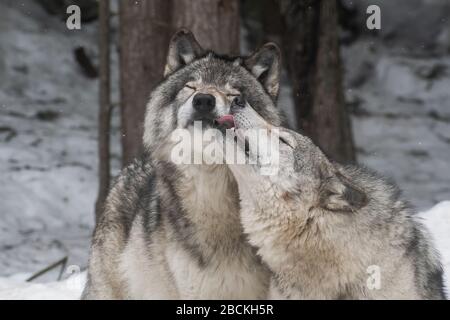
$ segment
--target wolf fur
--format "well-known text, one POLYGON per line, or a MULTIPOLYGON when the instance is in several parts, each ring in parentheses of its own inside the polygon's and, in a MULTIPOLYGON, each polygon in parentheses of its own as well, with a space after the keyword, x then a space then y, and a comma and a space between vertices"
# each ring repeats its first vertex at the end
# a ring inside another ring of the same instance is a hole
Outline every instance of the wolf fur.
MULTIPOLYGON (((366 169, 354 166, 345 166, 331 162, 311 140, 303 135, 284 128, 276 127, 266 121, 248 104, 233 108, 236 135, 239 141, 245 138, 251 157, 256 145, 265 145, 269 133, 276 134, 279 140, 279 148, 272 157, 280 160, 277 174, 264 176, 260 174, 261 164, 257 161, 253 164, 240 165, 231 163, 230 167, 238 184, 241 202, 241 221, 250 243, 258 249, 258 254, 272 271, 270 297, 281 299, 445 299, 442 277, 442 270, 437 253, 426 230, 417 220, 407 203, 401 198, 399 189, 385 179, 366 169), (259 141, 244 131, 257 128, 266 129, 268 134, 260 136, 259 141)), ((259 159, 254 153, 252 159, 259 159)))
POLYGON ((186 164, 175 164, 170 161, 170 153, 176 143, 170 137, 175 129, 182 128, 194 131, 192 123, 198 119, 207 127, 212 127, 215 118, 228 113, 231 100, 237 95, 245 94, 261 115, 270 123, 279 124, 280 118, 274 104, 278 92, 279 78, 279 50, 274 44, 267 44, 248 58, 220 56, 203 50, 189 31, 182 30, 175 34, 170 44, 164 80, 152 93, 148 103, 144 126, 144 155, 122 171, 107 198, 104 211, 95 229, 92 242, 87 284, 83 294, 83 299, 261 299, 267 296, 270 274, 257 256, 253 247, 246 241, 240 224, 238 191, 235 179, 226 165, 186 164), (214 95, 216 103, 214 111, 207 115, 197 114, 192 107, 192 98, 198 93, 214 95))

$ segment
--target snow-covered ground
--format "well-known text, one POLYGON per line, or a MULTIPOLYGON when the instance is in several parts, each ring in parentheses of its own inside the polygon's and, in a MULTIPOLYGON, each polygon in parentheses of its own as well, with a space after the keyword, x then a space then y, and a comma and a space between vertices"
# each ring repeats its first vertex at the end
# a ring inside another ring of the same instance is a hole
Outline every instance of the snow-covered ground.
POLYGON ((450 201, 446 201, 435 205, 432 209, 423 212, 419 214, 419 220, 430 230, 435 245, 441 256, 441 262, 444 268, 444 280, 447 294, 447 298, 450 298, 450 222, 450 201))
POLYGON ((34 283, 26 282, 24 281, 25 277, 21 274, 10 277, 0 278, 0 300, 79 300, 86 281, 86 272, 82 273, 76 274, 62 281, 56 282, 34 283))
MULTIPOLYGON (((98 81, 86 78, 75 61, 73 50, 82 45, 95 58, 97 35, 96 25, 84 24, 81 30, 69 31, 62 20, 49 16, 34 2, 0 1, 0 8, 0 104, 0 275, 9 275, 19 272, 35 272, 66 256, 69 258, 68 265, 75 264, 85 268, 89 249, 89 240, 93 227, 93 211, 97 188, 97 131, 98 81)), ((116 116, 113 128, 113 166, 117 171, 120 151, 118 140, 118 121, 116 116)))
MULTIPOLYGON (((83 280, 84 274, 57 283, 59 268, 27 284, 24 280, 56 261, 68 256, 68 266, 77 265, 83 270, 86 266, 94 218, 93 212, 96 193, 97 149, 96 130, 98 82, 85 77, 74 60, 73 51, 77 46, 83 46, 96 61, 97 24, 84 24, 80 31, 69 31, 60 19, 48 16, 34 1, 21 2, 9 0, 1 0, 0 6, 0 145, 0 298, 77 298, 80 293, 83 280)), ((404 191, 407 198, 423 212, 420 216, 431 230, 438 248, 442 253, 447 275, 450 271, 450 203, 441 201, 450 200, 450 56, 416 56, 404 50, 393 50, 378 42, 364 38, 343 49, 346 74, 346 98, 351 109, 359 162, 394 178, 404 191)), ((118 171, 120 154, 117 107, 113 122, 113 168, 118 171)), ((282 87, 281 105, 290 106, 289 89, 282 87)), ((117 51, 114 46, 112 62, 117 67, 117 51)), ((117 84, 117 68, 113 72, 113 85, 117 84)), ((115 86, 113 101, 117 102, 118 91, 115 86)), ((64 271, 62 279, 71 273, 64 271)))
POLYGON ((416 57, 394 50, 387 50, 380 42, 363 40, 343 49, 346 72, 346 98, 352 114, 355 141, 358 152, 358 161, 394 179, 404 191, 406 198, 422 211, 439 202, 450 199, 450 55, 438 57, 416 57))

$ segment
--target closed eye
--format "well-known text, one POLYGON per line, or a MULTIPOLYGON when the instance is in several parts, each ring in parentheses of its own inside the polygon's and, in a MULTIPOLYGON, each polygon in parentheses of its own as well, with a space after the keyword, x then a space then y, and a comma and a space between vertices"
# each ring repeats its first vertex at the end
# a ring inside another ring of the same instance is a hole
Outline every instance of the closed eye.
POLYGON ((236 97, 240 96, 240 93, 231 93, 227 94, 227 97, 236 97))
POLYGON ((279 137, 280 142, 290 147, 291 148, 293 148, 286 139, 285 139, 281 137, 279 137))
POLYGON ((186 84, 185 83, 185 87, 195 91, 198 89, 190 85, 186 84))

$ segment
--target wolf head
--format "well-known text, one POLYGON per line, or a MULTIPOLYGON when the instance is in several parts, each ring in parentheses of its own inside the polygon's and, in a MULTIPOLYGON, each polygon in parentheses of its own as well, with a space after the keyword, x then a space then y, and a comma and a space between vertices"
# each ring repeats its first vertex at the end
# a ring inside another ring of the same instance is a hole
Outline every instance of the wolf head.
POLYGON ((152 93, 147 108, 144 126, 144 146, 152 153, 161 155, 166 153, 161 151, 171 149, 170 135, 176 129, 184 129, 194 131, 194 122, 200 121, 203 129, 215 127, 215 119, 229 113, 232 100, 237 96, 243 96, 251 103, 254 108, 268 123, 279 124, 280 120, 275 104, 278 93, 280 74, 280 52, 276 44, 267 44, 248 57, 224 57, 203 49, 189 31, 182 29, 175 34, 170 42, 165 70, 165 77, 163 81, 152 93))
POLYGON ((326 210, 335 211, 352 211, 359 208, 366 203, 366 195, 354 185, 350 179, 345 177, 341 170, 341 166, 331 162, 317 146, 307 137, 301 134, 285 128, 275 126, 264 119, 251 107, 249 102, 238 104, 233 104, 230 111, 233 115, 235 138, 232 142, 229 138, 228 144, 233 143, 238 146, 237 151, 245 155, 246 164, 230 163, 229 166, 239 185, 241 194, 247 192, 247 196, 253 197, 259 185, 263 190, 270 190, 265 197, 289 200, 291 204, 308 203, 313 207, 319 207, 326 210), (268 165, 273 170, 264 172, 268 165))

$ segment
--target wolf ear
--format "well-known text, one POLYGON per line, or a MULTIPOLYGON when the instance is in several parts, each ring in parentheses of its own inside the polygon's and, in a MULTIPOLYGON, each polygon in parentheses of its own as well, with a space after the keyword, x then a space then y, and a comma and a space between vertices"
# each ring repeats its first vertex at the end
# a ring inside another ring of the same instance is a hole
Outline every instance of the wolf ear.
POLYGON ((245 60, 245 65, 250 72, 261 82, 274 101, 277 98, 279 90, 281 59, 281 52, 278 46, 274 43, 267 43, 245 60))
POLYGON ((359 209, 365 206, 368 201, 367 196, 363 191, 359 189, 347 178, 338 172, 337 171, 330 176, 324 178, 324 183, 320 191, 320 206, 326 210, 344 212, 351 212, 359 209))
POLYGON ((170 42, 164 74, 165 77, 174 72, 183 66, 191 62, 203 54, 203 50, 197 41, 192 33, 188 30, 183 28, 176 32, 173 36, 170 42))

